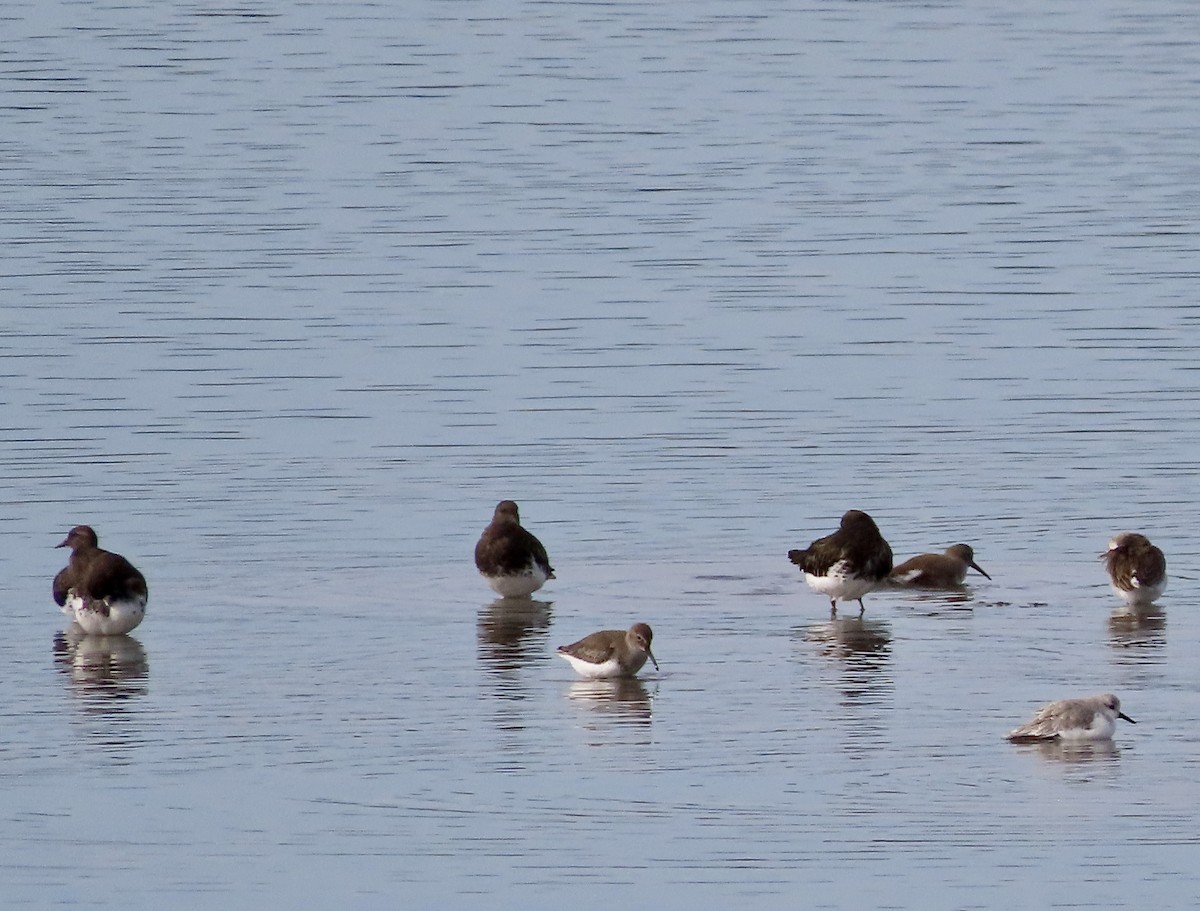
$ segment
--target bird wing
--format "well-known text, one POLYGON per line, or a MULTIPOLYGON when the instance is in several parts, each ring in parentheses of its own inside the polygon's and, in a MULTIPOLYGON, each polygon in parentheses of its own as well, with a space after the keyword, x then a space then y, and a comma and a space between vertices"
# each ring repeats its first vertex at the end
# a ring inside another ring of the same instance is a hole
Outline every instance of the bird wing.
POLYGON ((534 559, 538 566, 545 571, 550 578, 554 578, 554 572, 549 560, 547 551, 541 542, 532 533, 526 532, 528 536, 530 548, 533 554, 534 559))
POLYGON ((835 532, 811 543, 806 550, 795 549, 788 552, 789 560, 811 575, 822 576, 827 574, 830 568, 846 556, 845 549, 838 538, 839 533, 835 532))
POLYGON ((53 596, 56 603, 61 607, 65 605, 70 590, 74 584, 73 574, 69 565, 58 572, 54 578, 52 588, 53 596))
POLYGON ((114 597, 124 597, 130 595, 139 595, 144 598, 149 596, 144 576, 122 556, 109 552, 104 552, 91 561, 88 567, 81 587, 90 598, 98 600, 114 597))
POLYGON ((1054 719, 1061 704, 1051 703, 1036 711, 1033 719, 1010 732, 1009 739, 1016 742, 1030 742, 1056 738, 1058 732, 1054 719))
POLYGON ((1008 739, 1015 743, 1030 743, 1056 739, 1058 735, 1054 732, 1047 732, 1031 722, 1015 729, 1009 733, 1008 739))
POLYGON ((914 557, 895 567, 891 572, 890 577, 894 582, 923 587, 952 589, 963 584, 967 566, 945 554, 926 553, 914 557))
POLYGON ((889 545, 881 538, 876 542, 868 542, 848 548, 845 556, 855 564, 861 567, 860 575, 864 577, 881 579, 885 577, 891 572, 893 565, 893 555, 889 545), (882 543, 882 547, 875 546, 882 543))
POLYGON ((1139 561, 1133 577, 1133 584, 1139 586, 1152 586, 1160 584, 1165 576, 1166 568, 1165 558, 1161 550, 1155 546, 1151 546, 1139 561))
POLYGON ((567 646, 560 646, 558 651, 567 653, 579 659, 595 664, 601 664, 614 657, 616 650, 613 638, 601 633, 594 633, 577 642, 567 646))
POLYGON ((927 553, 912 558, 895 567, 891 572, 892 578, 898 581, 908 583, 918 583, 923 581, 928 569, 927 553))
POLYGON ((553 574, 545 548, 531 532, 515 524, 495 531, 490 526, 476 544, 475 555, 476 566, 482 571, 498 571, 502 573, 518 573, 526 570, 530 556, 551 578, 553 574))
POLYGON ((1089 728, 1092 724, 1096 709, 1080 700, 1062 700, 1050 703, 1039 710, 1031 721, 1013 730, 1008 738, 1017 742, 1026 742, 1055 739, 1065 730, 1080 728, 1089 728))
POLYGON ((493 543, 485 531, 476 544, 474 554, 475 563, 478 569, 482 572, 488 568, 490 563, 490 553, 493 543))

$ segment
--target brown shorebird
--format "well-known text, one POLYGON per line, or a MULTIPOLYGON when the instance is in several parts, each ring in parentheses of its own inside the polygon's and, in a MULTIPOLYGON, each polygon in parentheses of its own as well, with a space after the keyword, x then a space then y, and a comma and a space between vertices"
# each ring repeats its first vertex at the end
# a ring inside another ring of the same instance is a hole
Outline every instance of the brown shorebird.
POLYGON ((968 569, 973 569, 990 580, 990 575, 975 562, 972 548, 968 545, 959 543, 949 547, 942 554, 927 553, 916 556, 895 567, 888 578, 894 584, 928 588, 953 589, 963 585, 968 569))
POLYGON ((485 529, 475 548, 475 564, 493 590, 503 597, 528 597, 543 586, 547 580, 555 578, 545 547, 534 535, 520 525, 517 503, 505 499, 497 505, 492 521, 485 529))
POLYGON ((1160 549, 1154 545, 1143 535, 1132 532, 1122 532, 1113 537, 1106 551, 1099 557, 1105 561, 1113 590, 1130 606, 1147 606, 1157 599, 1165 590, 1167 582, 1165 557, 1160 549))
POLYGON ((97 635, 118 635, 128 633, 143 620, 148 598, 148 590, 145 577, 122 556, 99 548, 97 534, 89 525, 73 527, 58 547, 68 547, 72 550, 68 565, 56 574, 52 588, 54 600, 86 633, 97 635))
POLYGON ((571 664, 576 671, 587 678, 633 677, 642 668, 648 659, 653 662, 657 671, 659 666, 650 649, 653 636, 651 628, 646 623, 635 623, 628 631, 610 630, 595 632, 572 644, 558 647, 557 653, 571 664))

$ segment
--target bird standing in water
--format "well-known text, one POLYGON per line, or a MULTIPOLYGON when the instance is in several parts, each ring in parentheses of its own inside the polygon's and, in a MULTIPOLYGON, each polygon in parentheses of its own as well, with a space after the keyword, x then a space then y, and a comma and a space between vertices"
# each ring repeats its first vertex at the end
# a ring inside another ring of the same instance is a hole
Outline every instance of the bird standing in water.
POLYGON ((1131 607, 1144 607, 1150 605, 1164 592, 1167 583, 1166 561, 1162 551, 1145 536, 1134 532, 1121 532, 1111 539, 1107 549, 1099 558, 1105 561, 1113 590, 1131 607))
POLYGON ((860 617, 865 608, 861 598, 876 587, 892 571, 892 550, 871 517, 861 510, 849 510, 842 516, 839 530, 815 541, 804 550, 794 549, 788 552, 789 559, 804 571, 807 584, 814 590, 828 596, 831 602, 831 616, 836 616, 838 600, 857 600, 860 605, 860 617))
POLYGON ((571 664, 574 669, 583 676, 595 679, 635 676, 648 659, 654 663, 655 670, 660 669, 650 649, 653 636, 651 628, 646 623, 636 623, 627 630, 606 630, 593 633, 570 645, 558 646, 557 653, 571 664))
POLYGON ((475 548, 475 561, 477 568, 494 591, 503 597, 510 598, 528 597, 541 588, 547 580, 555 578, 545 547, 533 534, 521 526, 517 504, 509 499, 497 504, 492 521, 485 529, 475 548))
POLYGON ((888 577, 893 584, 930 588, 952 589, 963 585, 968 569, 973 569, 990 580, 990 575, 975 562, 973 550, 969 545, 959 543, 947 548, 942 554, 928 553, 916 556, 895 567, 888 577))
POLYGON ((52 588, 54 600, 86 633, 97 635, 118 635, 128 633, 143 621, 148 597, 148 589, 144 576, 123 556, 98 548, 98 535, 89 525, 73 527, 58 547, 68 547, 72 550, 68 565, 56 574, 52 588))

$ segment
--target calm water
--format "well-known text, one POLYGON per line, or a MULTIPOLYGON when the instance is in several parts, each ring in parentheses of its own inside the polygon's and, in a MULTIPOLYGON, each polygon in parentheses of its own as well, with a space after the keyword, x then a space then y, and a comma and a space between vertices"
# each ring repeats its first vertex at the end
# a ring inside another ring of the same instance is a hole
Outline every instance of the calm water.
POLYGON ((458 2, 221 5, 16 2, 0 13, 0 523, 10 624, 1 645, 0 884, 6 907, 354 907, 600 904, 972 908, 1142 905, 1193 909, 1200 806, 1196 591, 1200 191, 1200 8, 1189 2, 938 3, 458 2), (783 555, 828 530, 849 506, 870 510, 900 557, 966 540, 992 577, 956 598, 882 592, 834 623, 783 555), (87 521, 149 576, 151 613, 131 639, 112 642, 67 638, 48 594, 66 528, 87 521), (469 562, 475 538, 505 496, 547 544, 560 578, 524 607, 494 603, 469 562), (1112 748, 1072 754, 1007 745, 1002 735, 1046 699, 1115 690, 1138 726, 1121 725, 1112 748), (1171 586, 1153 615, 1119 619, 1095 554, 1121 528, 1143 529, 1169 554, 1171 586), (624 685, 580 683, 552 647, 638 618, 652 623, 661 672, 624 685))

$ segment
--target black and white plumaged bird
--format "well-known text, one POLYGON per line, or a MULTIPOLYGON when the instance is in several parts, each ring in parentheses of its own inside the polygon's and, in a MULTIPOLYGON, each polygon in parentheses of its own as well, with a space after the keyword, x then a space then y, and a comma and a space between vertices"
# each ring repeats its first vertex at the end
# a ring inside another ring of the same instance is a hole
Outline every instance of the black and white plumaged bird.
POLYGON ((880 584, 892 570, 893 558, 891 549, 871 517, 861 510, 851 510, 843 514, 838 531, 815 541, 804 550, 794 549, 788 552, 789 559, 804 571, 806 581, 810 588, 827 596, 831 602, 831 614, 836 615, 838 600, 858 600, 861 614, 865 609, 861 598, 880 584))
POLYGON ((930 553, 920 554, 895 567, 889 577, 892 584, 939 589, 954 589, 963 585, 968 569, 973 569, 990 580, 990 575, 975 562, 973 550, 969 545, 959 543, 949 547, 942 554, 930 553))
POLYGON ((541 588, 547 580, 555 578, 545 547, 533 534, 521 526, 517 503, 505 499, 497 505, 491 522, 485 529, 475 548, 475 561, 477 568, 494 591, 503 597, 510 598, 528 597, 541 588))
POLYGON ((86 633, 94 635, 118 635, 128 633, 143 621, 148 597, 148 588, 144 576, 123 556, 98 548, 98 535, 89 525, 73 527, 58 547, 68 547, 72 550, 68 565, 56 574, 52 588, 54 600, 86 633))
POLYGON ((1131 532, 1122 532, 1112 538, 1106 551, 1099 556, 1105 561, 1113 590, 1131 607, 1145 607, 1155 601, 1164 591, 1167 583, 1166 560, 1161 550, 1142 534, 1131 532))

